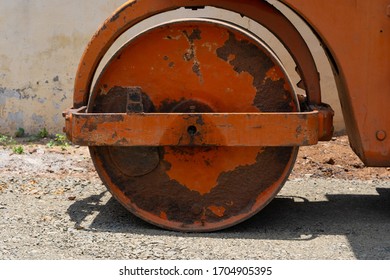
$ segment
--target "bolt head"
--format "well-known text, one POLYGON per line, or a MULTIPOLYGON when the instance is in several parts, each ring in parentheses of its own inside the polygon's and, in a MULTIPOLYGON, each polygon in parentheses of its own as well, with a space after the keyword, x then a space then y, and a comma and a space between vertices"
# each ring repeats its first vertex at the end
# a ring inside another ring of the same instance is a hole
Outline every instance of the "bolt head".
POLYGON ((379 131, 377 131, 376 136, 377 140, 382 141, 384 141, 386 139, 387 135, 385 131, 381 130, 379 131))

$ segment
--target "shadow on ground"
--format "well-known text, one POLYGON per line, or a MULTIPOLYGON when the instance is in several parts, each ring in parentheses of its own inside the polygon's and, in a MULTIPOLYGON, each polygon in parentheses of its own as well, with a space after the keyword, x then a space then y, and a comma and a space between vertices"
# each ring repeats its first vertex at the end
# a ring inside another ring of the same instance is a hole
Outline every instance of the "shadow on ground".
POLYGON ((131 214, 112 198, 105 204, 99 203, 106 192, 73 203, 67 211, 76 228, 81 226, 85 218, 93 213, 98 214, 87 230, 128 233, 141 233, 145 235, 163 235, 188 237, 229 238, 276 240, 289 240, 299 242, 306 242, 323 235, 342 235, 347 237, 357 259, 390 259, 390 189, 377 188, 378 195, 327 195, 328 201, 313 202, 297 197, 277 197, 262 211, 247 221, 236 226, 219 232, 203 234, 178 233, 160 229, 141 220, 131 214))

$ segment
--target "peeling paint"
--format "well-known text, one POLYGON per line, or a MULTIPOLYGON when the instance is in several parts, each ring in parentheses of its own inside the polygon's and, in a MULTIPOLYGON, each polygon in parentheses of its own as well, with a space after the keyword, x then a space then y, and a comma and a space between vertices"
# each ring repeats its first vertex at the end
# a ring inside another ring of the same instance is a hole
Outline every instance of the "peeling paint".
POLYGON ((66 94, 63 94, 62 99, 61 97, 61 102, 64 102, 67 98, 66 94))
POLYGON ((58 110, 59 110, 61 106, 60 105, 59 103, 53 102, 52 103, 53 107, 58 110))
POLYGON ((39 115, 38 115, 34 113, 33 115, 32 113, 32 120, 39 126, 45 127, 45 118, 43 116, 39 115))
POLYGON ((292 98, 288 90, 284 88, 286 81, 282 78, 284 77, 282 71, 278 69, 270 57, 253 43, 246 40, 240 40, 236 38, 232 32, 229 32, 229 38, 221 48, 217 49, 217 56, 230 63, 235 71, 239 74, 245 72, 250 74, 253 78, 253 85, 256 89, 257 93, 253 103, 261 112, 286 112, 293 111, 289 104, 291 104, 292 98))
POLYGON ((186 30, 182 32, 185 36, 190 46, 190 47, 187 51, 183 56, 184 60, 188 62, 193 61, 193 65, 192 69, 193 71, 199 78, 200 83, 203 84, 204 80, 201 71, 201 66, 196 54, 196 51, 195 40, 200 40, 201 38, 201 31, 198 29, 194 29, 190 35, 186 30))
POLYGON ((32 134, 37 133, 43 126, 53 133, 58 133, 62 132, 63 122, 62 118, 54 117, 70 106, 72 99, 68 97, 70 90, 64 91, 72 82, 72 78, 61 79, 59 74, 50 79, 46 79, 34 80, 34 82, 29 82, 17 88, 13 88, 1 86, 0 89, 0 133, 5 134, 13 134, 18 127, 23 127, 27 133, 32 134))
POLYGON ((35 93, 33 87, 31 83, 28 84, 28 85, 22 88, 15 89, 16 93, 17 91, 19 95, 19 99, 30 99, 35 100, 33 99, 37 98, 37 93, 35 93))
POLYGON ((62 121, 62 115, 58 114, 55 114, 52 118, 52 122, 55 123, 60 123, 58 122, 62 121))
POLYGON ((8 125, 14 128, 14 130, 19 127, 23 127, 24 125, 24 113, 22 112, 8 112, 6 120, 8 125))
MULTIPOLYGON (((16 90, 4 88, 0 88, 0 105, 2 102, 1 100, 4 99, 4 100, 7 98, 20 98, 20 93, 16 90)), ((4 102, 3 104, 5 104, 5 101, 4 102)))

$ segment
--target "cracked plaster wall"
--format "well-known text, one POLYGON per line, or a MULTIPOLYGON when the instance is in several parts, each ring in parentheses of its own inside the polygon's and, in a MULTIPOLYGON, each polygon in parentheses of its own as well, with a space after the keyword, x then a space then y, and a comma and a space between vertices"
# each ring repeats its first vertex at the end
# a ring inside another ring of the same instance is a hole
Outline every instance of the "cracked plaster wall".
MULTIPOLYGON (((81 56, 90 38, 105 19, 118 7, 126 1, 122 0, 67 1, 53 0, 15 0, 11 1, 0 1, 0 134, 12 134, 20 127, 24 128, 27 133, 34 134, 44 127, 52 134, 62 132, 63 122, 62 111, 71 106, 74 77, 81 56)), ((322 88, 324 95, 324 101, 329 103, 336 109, 336 118, 335 123, 337 131, 344 130, 344 125, 332 74, 320 47, 313 37, 308 36, 307 40, 312 43, 313 51, 316 55, 322 77, 322 88)), ((248 28, 252 28, 251 23, 244 22, 248 28)), ((209 16, 215 15, 215 11, 210 11, 209 16)))
POLYGON ((113 10, 126 1, 102 0, 87 1, 33 0, 0 1, 0 133, 7 134, 12 134, 20 127, 24 128, 28 133, 35 133, 45 127, 51 133, 57 133, 62 132, 63 122, 62 111, 71 106, 74 77, 81 55, 90 38, 102 21, 111 14, 113 10))

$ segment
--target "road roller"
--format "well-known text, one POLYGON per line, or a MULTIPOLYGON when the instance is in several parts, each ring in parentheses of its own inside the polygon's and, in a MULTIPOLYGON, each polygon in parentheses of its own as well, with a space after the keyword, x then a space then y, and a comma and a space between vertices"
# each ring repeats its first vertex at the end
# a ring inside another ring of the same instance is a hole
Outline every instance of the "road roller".
POLYGON ((352 0, 348 1, 326 0, 303 1, 299 0, 268 1, 256 0, 132 0, 125 3, 104 22, 92 38, 83 55, 76 73, 72 107, 64 112, 66 133, 69 140, 78 145, 88 146, 96 171, 112 195, 128 210, 145 221, 165 229, 188 232, 209 232, 227 228, 246 220, 260 211, 277 195, 291 172, 300 146, 313 145, 333 138, 333 109, 322 102, 320 78, 313 55, 299 30, 276 4, 281 5, 301 19, 317 37, 333 69, 351 147, 367 166, 390 166, 389 140, 390 132, 390 0, 352 0), (202 13, 210 8, 237 15, 261 26, 277 39, 292 59, 299 82, 293 82, 291 75, 267 40, 244 26, 222 17, 202 13), (180 12, 168 20, 155 21, 148 27, 140 28, 144 22, 175 11, 194 11, 193 16, 180 17, 180 12), (116 42, 131 30, 138 30, 107 59, 103 59, 116 42))

